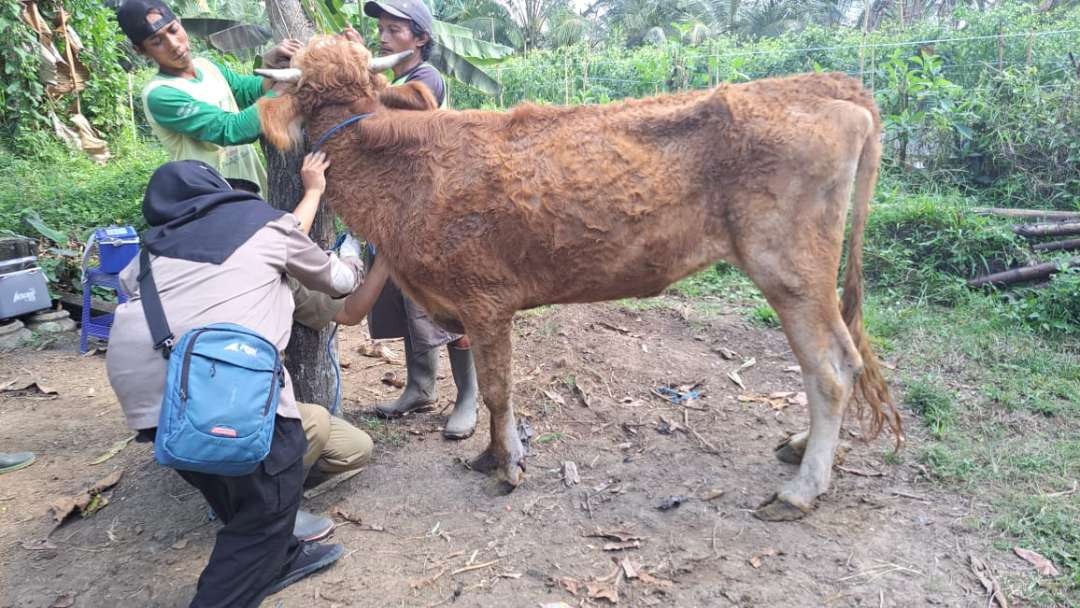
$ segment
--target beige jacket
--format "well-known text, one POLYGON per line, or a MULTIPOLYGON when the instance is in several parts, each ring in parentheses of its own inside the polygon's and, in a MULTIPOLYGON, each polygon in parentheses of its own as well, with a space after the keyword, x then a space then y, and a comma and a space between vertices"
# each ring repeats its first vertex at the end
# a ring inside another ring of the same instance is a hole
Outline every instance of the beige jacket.
MULTIPOLYGON (((195 327, 220 322, 232 322, 258 332, 283 351, 289 342, 294 304, 285 276, 290 274, 307 287, 334 296, 346 295, 354 289, 356 277, 350 273, 351 282, 342 280, 340 262, 331 263, 331 258, 299 230, 299 221, 289 213, 263 227, 219 265, 165 257, 152 257, 153 274, 168 324, 176 339, 195 327)), ((117 307, 108 345, 107 368, 109 380, 119 400, 129 426, 133 429, 157 427, 166 374, 166 360, 153 347, 150 331, 144 315, 137 278, 140 264, 137 256, 120 274, 121 285, 131 299, 117 307)), ((277 415, 300 419, 288 373, 279 402, 277 415)))

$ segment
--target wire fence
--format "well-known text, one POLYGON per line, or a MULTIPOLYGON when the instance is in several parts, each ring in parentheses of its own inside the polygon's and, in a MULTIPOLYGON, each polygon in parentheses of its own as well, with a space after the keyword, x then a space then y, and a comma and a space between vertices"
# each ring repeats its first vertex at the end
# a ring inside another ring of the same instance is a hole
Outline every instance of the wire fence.
POLYGON ((724 82, 736 82, 810 71, 840 72, 861 78, 872 90, 886 83, 891 75, 888 64, 926 52, 937 55, 942 61, 936 73, 966 87, 1006 70, 1036 70, 1043 90, 1065 89, 1080 74, 1073 58, 1064 50, 1080 32, 1080 28, 960 36, 926 36, 900 41, 878 41, 786 46, 773 40, 755 47, 700 52, 684 47, 656 47, 631 51, 594 53, 588 50, 572 49, 557 53, 539 53, 487 69, 489 74, 502 86, 497 100, 466 89, 455 91, 454 107, 508 107, 527 100, 548 103, 573 103, 614 100, 680 90, 708 88, 724 82))

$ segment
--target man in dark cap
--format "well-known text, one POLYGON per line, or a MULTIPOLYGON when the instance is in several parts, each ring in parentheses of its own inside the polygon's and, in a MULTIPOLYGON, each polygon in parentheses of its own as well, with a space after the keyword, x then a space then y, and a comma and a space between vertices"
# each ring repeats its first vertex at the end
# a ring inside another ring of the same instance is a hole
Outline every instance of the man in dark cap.
POLYGON ((412 50, 414 55, 393 67, 394 78, 391 84, 396 85, 419 80, 430 89, 440 107, 445 107, 445 81, 437 69, 427 62, 434 48, 433 33, 433 16, 423 0, 375 0, 364 3, 364 14, 379 20, 378 26, 381 56, 412 50))
MULTIPOLYGON (((423 309, 404 295, 392 280, 388 280, 369 317, 370 336, 376 339, 404 337, 407 379, 404 391, 396 400, 376 405, 376 412, 383 417, 392 418, 415 412, 433 409, 436 398, 436 375, 439 347, 447 345, 452 374, 457 390, 454 408, 445 425, 442 435, 449 439, 465 439, 472 435, 476 426, 478 388, 474 363, 467 336, 450 333, 434 323, 423 309)), ((388 55, 411 50, 414 54, 393 68, 393 85, 419 81, 428 87, 441 107, 445 107, 446 87, 442 75, 428 61, 433 49, 433 16, 422 0, 370 0, 363 5, 365 14, 378 20, 380 55, 388 55)), ((355 42, 363 42, 355 31, 346 30, 345 35, 355 42)))

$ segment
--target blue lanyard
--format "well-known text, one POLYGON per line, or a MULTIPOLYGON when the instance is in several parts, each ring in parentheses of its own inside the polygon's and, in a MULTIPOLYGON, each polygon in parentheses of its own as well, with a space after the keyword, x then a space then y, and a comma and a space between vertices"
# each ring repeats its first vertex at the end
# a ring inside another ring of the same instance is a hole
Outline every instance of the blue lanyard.
POLYGON ((353 116, 340 123, 329 130, 320 137, 312 149, 313 152, 318 151, 327 140, 339 131, 344 128, 360 121, 370 116, 372 113, 365 113, 353 116))

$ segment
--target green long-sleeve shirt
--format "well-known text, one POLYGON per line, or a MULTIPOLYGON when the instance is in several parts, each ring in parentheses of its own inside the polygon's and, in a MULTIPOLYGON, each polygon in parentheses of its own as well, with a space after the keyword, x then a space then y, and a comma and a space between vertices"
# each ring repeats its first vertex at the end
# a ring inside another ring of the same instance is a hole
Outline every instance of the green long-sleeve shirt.
MULTIPOLYGON (((146 105, 152 117, 160 126, 200 141, 210 142, 219 146, 228 146, 250 143, 258 139, 261 129, 255 103, 264 93, 262 77, 239 75, 221 64, 213 63, 227 83, 240 111, 236 112, 196 99, 186 92, 172 86, 157 86, 150 91, 146 99, 146 105)), ((196 65, 196 79, 188 79, 186 84, 198 86, 204 79, 203 70, 196 65)), ((165 81, 179 77, 159 75, 165 81)))
POLYGON ((149 124, 172 160, 195 160, 205 162, 227 178, 242 178, 257 184, 265 193, 266 185, 266 172, 252 142, 258 138, 261 130, 256 102, 263 94, 262 78, 242 76, 202 58, 195 58, 194 63, 196 78, 184 78, 158 74, 142 89, 141 96, 149 124))

